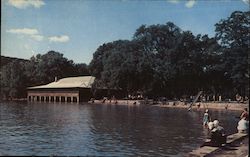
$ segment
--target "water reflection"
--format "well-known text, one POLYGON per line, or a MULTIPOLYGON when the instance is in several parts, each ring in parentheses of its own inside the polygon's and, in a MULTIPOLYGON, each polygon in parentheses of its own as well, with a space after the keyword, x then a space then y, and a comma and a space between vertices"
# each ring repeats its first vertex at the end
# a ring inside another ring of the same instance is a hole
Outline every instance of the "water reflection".
MULTIPOLYGON (((174 109, 150 107, 127 106, 111 105, 85 104, 75 105, 77 104, 47 104, 39 103, 35 104, 17 103, 0 103, 0 154, 7 155, 79 155, 124 156, 182 156, 182 154, 190 151, 201 144, 206 135, 206 131, 203 129, 202 122, 203 110, 188 112, 184 109, 174 109)), ((229 134, 236 131, 236 127, 231 127, 237 125, 237 119, 234 118, 240 113, 229 111, 211 111, 213 119, 218 118, 229 134)))

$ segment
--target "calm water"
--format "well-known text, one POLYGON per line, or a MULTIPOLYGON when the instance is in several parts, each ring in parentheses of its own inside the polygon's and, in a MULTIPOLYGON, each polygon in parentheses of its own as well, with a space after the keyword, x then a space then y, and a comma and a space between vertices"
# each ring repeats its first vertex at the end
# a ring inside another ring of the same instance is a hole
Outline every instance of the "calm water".
MULTIPOLYGON (((167 108, 126 106, 82 104, 48 104, 40 103, 34 104, 20 103, 0 103, 0 155, 68 155, 119 156, 180 156, 201 145, 202 142, 206 135, 206 131, 202 126, 202 117, 204 110, 188 112, 186 109, 171 109, 167 108)), ((218 118, 226 130, 229 134, 236 132, 237 119, 234 117, 239 115, 239 112, 225 111, 212 111, 212 118, 218 118)))

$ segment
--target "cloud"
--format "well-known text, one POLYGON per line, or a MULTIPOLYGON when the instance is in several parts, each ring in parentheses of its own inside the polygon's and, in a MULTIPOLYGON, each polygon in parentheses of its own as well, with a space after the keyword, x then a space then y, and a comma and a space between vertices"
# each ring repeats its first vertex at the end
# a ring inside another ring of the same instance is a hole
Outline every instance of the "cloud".
POLYGON ((35 40, 37 41, 41 41, 45 38, 41 35, 35 34, 37 35, 31 35, 30 37, 35 40))
POLYGON ((10 29, 6 31, 6 32, 14 34, 25 35, 37 41, 41 41, 45 38, 41 35, 40 35, 38 30, 37 29, 27 28, 21 28, 16 29, 10 29))
POLYGON ((179 0, 167 0, 168 2, 176 4, 180 2, 179 0))
POLYGON ((23 28, 21 29, 11 29, 6 31, 9 33, 18 34, 33 35, 38 34, 38 30, 37 29, 23 28))
POLYGON ((37 29, 29 28, 19 28, 15 29, 10 29, 5 31, 9 33, 16 34, 26 36, 27 36, 32 39, 36 41, 50 40, 48 41, 52 42, 68 42, 70 38, 68 37, 70 36, 65 35, 53 36, 46 38, 48 37, 44 37, 42 34, 41 35, 37 29))
POLYGON ((44 1, 42 0, 8 0, 8 1, 7 5, 8 4, 15 7, 19 9, 24 9, 28 7, 40 8, 41 6, 45 5, 44 1))
POLYGON ((250 4, 250 0, 242 0, 245 4, 249 5, 250 4))
POLYGON ((188 3, 187 1, 185 5, 187 8, 191 8, 195 5, 196 1, 197 0, 188 0, 188 3))
MULTIPOLYGON (((185 6, 188 8, 191 8, 195 5, 196 1, 197 0, 186 0, 185 6)), ((179 4, 180 2, 184 2, 184 0, 167 0, 167 2, 175 4, 179 4)), ((245 1, 249 1, 247 0, 242 0, 245 1)))
POLYGON ((69 41, 69 37, 66 35, 63 35, 59 36, 52 36, 48 38, 50 42, 65 42, 69 41))

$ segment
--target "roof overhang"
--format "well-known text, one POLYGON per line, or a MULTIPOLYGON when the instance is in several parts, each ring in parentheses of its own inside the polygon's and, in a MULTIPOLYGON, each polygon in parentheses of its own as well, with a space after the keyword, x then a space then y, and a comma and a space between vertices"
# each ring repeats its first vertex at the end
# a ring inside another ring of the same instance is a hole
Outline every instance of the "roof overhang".
POLYGON ((94 83, 95 77, 91 76, 80 76, 76 77, 70 77, 61 79, 55 82, 54 82, 44 85, 37 86, 31 87, 26 88, 29 90, 30 89, 64 89, 69 88, 67 89, 74 88, 91 88, 93 83, 94 83))

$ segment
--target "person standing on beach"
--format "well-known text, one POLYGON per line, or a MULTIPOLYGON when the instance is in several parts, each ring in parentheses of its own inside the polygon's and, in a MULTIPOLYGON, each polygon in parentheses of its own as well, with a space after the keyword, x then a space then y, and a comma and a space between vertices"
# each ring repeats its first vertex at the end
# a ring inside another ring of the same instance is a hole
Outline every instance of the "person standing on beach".
POLYGON ((206 109, 203 117, 203 126, 207 126, 208 124, 211 120, 211 118, 209 114, 208 109, 206 109))

